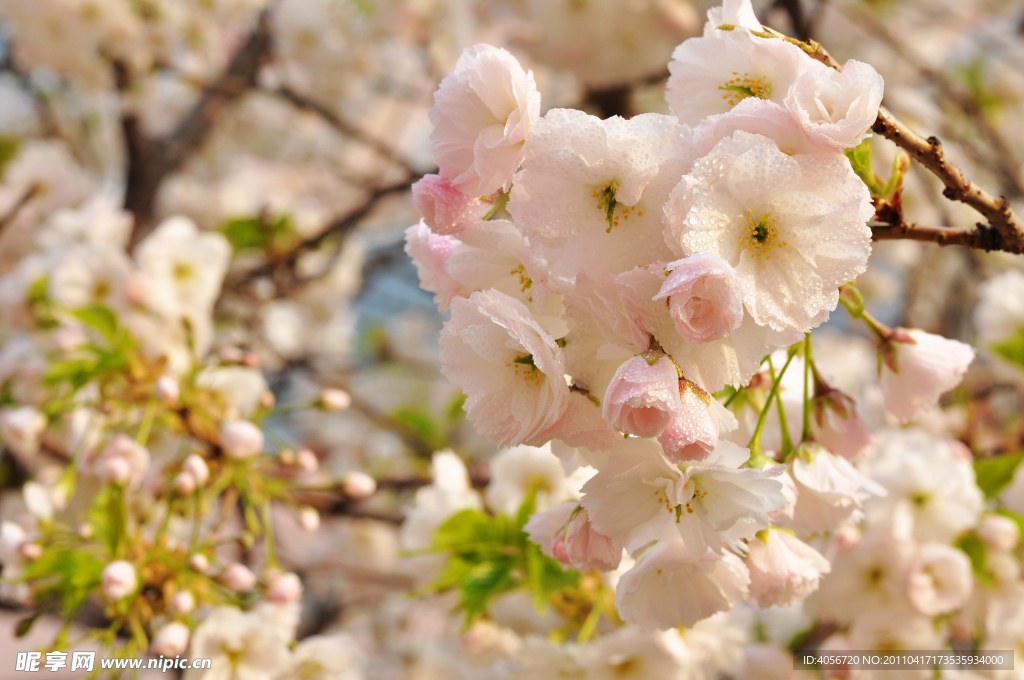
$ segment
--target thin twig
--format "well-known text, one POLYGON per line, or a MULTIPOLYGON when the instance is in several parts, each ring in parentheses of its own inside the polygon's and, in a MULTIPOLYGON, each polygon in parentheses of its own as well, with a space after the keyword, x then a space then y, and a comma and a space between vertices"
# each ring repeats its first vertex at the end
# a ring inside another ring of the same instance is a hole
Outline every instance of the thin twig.
POLYGON ((991 226, 980 224, 974 228, 931 227, 905 223, 901 225, 893 224, 871 224, 873 241, 894 240, 911 240, 934 243, 940 246, 958 246, 990 251, 998 251, 1019 252, 1010 249, 1005 242, 1001 233, 991 226))
POLYGON ((29 187, 26 190, 18 200, 8 209, 7 213, 0 217, 0 235, 15 220, 25 206, 34 198, 42 192, 42 188, 39 184, 34 184, 29 187))

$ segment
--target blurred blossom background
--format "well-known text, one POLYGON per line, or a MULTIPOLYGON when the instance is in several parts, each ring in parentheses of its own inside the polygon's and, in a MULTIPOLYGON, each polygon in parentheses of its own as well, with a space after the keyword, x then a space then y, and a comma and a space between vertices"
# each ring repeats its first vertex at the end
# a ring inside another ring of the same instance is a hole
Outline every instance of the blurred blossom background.
MULTIPOLYGON (((71 503, 64 482, 84 450, 100 457, 116 424, 144 422, 160 377, 194 401, 169 395, 167 413, 149 418, 151 466, 141 468, 142 505, 179 502, 170 491, 181 469, 157 470, 208 432, 227 451, 245 432, 226 432, 223 424, 260 417, 277 477, 297 483, 288 500, 258 507, 262 537, 271 523, 279 570, 301 577, 301 598, 272 591, 295 606, 280 615, 292 640, 329 639, 336 678, 508 678, 528 635, 548 633, 556 624, 537 614, 527 594, 498 599, 487 622, 464 631, 452 594, 422 594, 438 567, 422 550, 445 513, 472 505, 491 480, 496 449, 463 417, 463 394, 440 373, 438 337, 443 321, 404 249, 404 231, 419 220, 409 187, 434 169, 428 114, 436 88, 466 47, 482 42, 506 48, 535 76, 544 109, 572 106, 602 117, 668 111, 663 94, 673 47, 703 30, 708 0, 0 0, 0 412, 8 414, 0 435, 0 520, 40 533, 53 516, 80 528, 89 516, 86 478, 79 476, 71 503), (110 381, 91 398, 53 397, 55 361, 65 370, 96 323, 66 323, 55 310, 97 306, 112 309, 137 342, 128 370, 139 382, 110 381), (432 492, 445 474, 468 500, 432 492), (468 472, 444 470, 443 450, 455 451, 468 472), (34 508, 25 483, 36 483, 50 509, 34 508), (20 408, 27 403, 46 416, 41 428, 20 408)), ((885 79, 885 104, 914 129, 941 137, 948 155, 975 181, 1024 209, 1024 6, 1013 0, 754 0, 759 20, 788 35, 819 40, 841 62, 852 57, 872 64, 885 79)), ((992 351, 1024 328, 1024 261, 1018 256, 904 241, 876 242, 868 271, 858 282, 870 311, 885 324, 919 328, 975 345, 980 353, 961 386, 917 424, 936 437, 958 439, 978 458, 1024 448, 1024 352, 992 351)), ((15 653, 79 639, 112 618, 104 604, 85 600, 65 632, 58 609, 48 609, 19 640, 31 599, 21 583, 0 584, 0 678, 15 677, 15 653)), ((875 343, 840 309, 815 337, 817 357, 846 392, 856 396, 872 429, 891 424, 875 384, 875 343)), ((745 676, 743 644, 752 640, 758 614, 742 612, 690 644, 687 677, 745 676)), ((905 177, 904 214, 918 224, 969 227, 979 219, 968 207, 943 199, 936 178, 915 165, 905 177)), ((211 546, 207 556, 251 566, 267 563, 266 549, 243 542, 228 556, 211 546)), ((2 560, 5 579, 25 567, 24 541, 12 539, 2 560)), ((876 170, 888 177, 896 147, 879 138, 874 143, 876 170)), ((1018 474, 1005 503, 1024 513, 1024 477, 1018 474)), ((220 520, 244 533, 250 518, 225 512, 220 520)), ((189 526, 173 519, 166 530, 188 542, 189 526)), ((95 638, 74 648, 98 649, 95 638)), ((79 677, 65 668, 53 677, 79 677)))

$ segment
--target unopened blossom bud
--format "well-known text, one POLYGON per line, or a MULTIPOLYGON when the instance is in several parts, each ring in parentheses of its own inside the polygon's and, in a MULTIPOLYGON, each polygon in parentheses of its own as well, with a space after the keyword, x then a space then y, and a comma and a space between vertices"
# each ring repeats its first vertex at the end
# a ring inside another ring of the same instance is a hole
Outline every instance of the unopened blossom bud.
POLYGON ((197 489, 197 484, 193 475, 186 470, 176 475, 172 483, 175 492, 179 495, 186 496, 191 494, 197 489))
POLYGON ((259 368, 260 364, 260 360, 258 355, 250 352, 245 354, 241 362, 244 366, 251 368, 259 368))
POLYGON ((608 387, 604 397, 602 415, 613 429, 641 437, 657 437, 671 424, 681 407, 678 382, 679 378, 677 368, 669 357, 652 355, 646 356, 635 356, 625 361, 617 370, 608 387))
POLYGON ((376 490, 376 481, 370 476, 360 471, 353 471, 345 474, 341 482, 342 491, 350 498, 359 499, 365 498, 374 494, 376 490))
POLYGON ((719 426, 718 419, 711 409, 711 396, 692 382, 683 379, 679 384, 681 407, 673 420, 658 438, 668 459, 677 463, 703 460, 715 449, 719 438, 719 426))
POLYGON ((890 338, 879 347, 883 361, 880 381, 886 408, 891 413, 904 422, 910 421, 922 411, 935 405, 942 394, 954 388, 961 380, 975 353, 972 347, 963 343, 919 330, 894 329, 890 338))
POLYGON ((195 599, 191 591, 187 590, 182 590, 175 593, 171 600, 170 607, 176 613, 183 615, 191 613, 195 608, 195 599))
POLYGON ((295 451, 290 448, 282 448, 278 454, 278 459, 281 464, 287 466, 291 466, 296 464, 296 456, 295 451))
POLYGON ((133 305, 145 305, 151 286, 146 274, 137 271, 130 274, 124 284, 124 294, 128 302, 133 305))
POLYGON ((277 574, 271 578, 266 590, 265 594, 268 600, 280 604, 285 604, 297 601, 302 597, 302 585, 298 576, 293 573, 289 572, 282 574, 277 574))
POLYGON ((305 472, 315 472, 319 466, 319 460, 314 452, 309 449, 304 448, 295 453, 295 463, 299 469, 305 472))
POLYGON ((4 411, 0 415, 0 437, 5 445, 20 455, 29 456, 35 455, 38 451, 40 437, 45 429, 47 422, 46 417, 32 406, 24 406, 4 411))
POLYGON ((552 557, 567 566, 571 566, 571 562, 565 540, 565 535, 564 531, 556 534, 552 540, 549 550, 552 557))
POLYGON ((1011 519, 1001 515, 991 514, 984 517, 977 529, 977 534, 989 549, 1000 552, 1010 552, 1017 546, 1020 538, 1018 525, 1011 519))
POLYGON ((307 532, 316 532, 320 525, 320 516, 317 509, 307 506, 300 509, 297 514, 297 520, 300 526, 307 532))
POLYGON ((117 433, 97 459, 94 468, 97 474, 106 482, 137 487, 142 481, 150 465, 150 455, 148 450, 124 433, 117 433))
POLYGON ((696 253, 688 257, 671 263, 665 268, 670 271, 654 300, 668 298, 669 311, 677 331, 684 338, 693 344, 700 345, 724 338, 740 325, 744 317, 743 302, 743 292, 735 270, 726 260, 708 253, 696 253))
POLYGON ((786 605, 805 597, 817 589, 821 576, 829 572, 832 566, 822 555, 788 531, 770 527, 762 531, 749 541, 746 564, 750 572, 750 592, 762 608, 774 605, 786 605))
POLYGON ((219 350, 218 355, 221 362, 227 364, 237 364, 241 362, 244 356, 243 352, 240 348, 232 346, 226 346, 219 350))
POLYGON ((593 528, 586 510, 580 507, 573 515, 564 533, 564 542, 568 563, 578 570, 587 571, 594 568, 606 572, 618 568, 623 550, 622 542, 599 533, 593 528))
POLYGON ((92 538, 94 534, 94 530, 92 524, 88 522, 82 522, 78 527, 76 532, 79 537, 86 540, 92 538))
POLYGON ((210 566, 208 558, 204 555, 200 553, 193 554, 189 561, 190 568, 199 573, 207 573, 210 566))
POLYGON ((220 434, 220 442, 226 456, 235 459, 243 459, 255 457, 262 452, 264 443, 264 436, 259 427, 248 421, 228 421, 222 426, 220 434))
POLYGON ((183 470, 191 475, 194 479, 197 485, 201 487, 209 480, 209 468, 205 460, 200 456, 196 454, 189 454, 183 463, 183 470))
POLYGON ((49 521, 53 517, 55 510, 55 506, 51 493, 51 489, 36 481, 30 481, 25 484, 22 489, 22 497, 25 505, 30 514, 39 520, 44 521, 49 521))
POLYGON ((228 588, 238 593, 246 592, 252 589, 256 584, 257 578, 253 572, 244 565, 237 563, 232 563, 225 567, 220 576, 220 581, 228 588))
POLYGON ((862 532, 855 524, 844 524, 835 531, 835 537, 836 546, 841 550, 852 548, 859 543, 862 537, 862 532))
POLYGON ((10 521, 0 522, 0 565, 13 560, 15 555, 26 541, 27 535, 22 526, 10 521))
POLYGON ((345 390, 328 388, 321 391, 318 402, 323 409, 330 411, 342 411, 348 409, 351 405, 351 397, 345 390))
POLYGON ((265 409, 270 409, 274 407, 276 403, 276 398, 272 391, 266 391, 261 395, 260 402, 260 406, 265 409))
POLYGON ((32 542, 28 542, 21 544, 19 551, 23 558, 30 561, 38 559, 43 555, 43 549, 39 544, 32 542))
POLYGON ((154 637, 150 648, 152 653, 162 655, 166 657, 173 657, 183 654, 187 649, 190 637, 190 630, 184 623, 173 621, 166 624, 159 629, 154 637))
POLYGON ((171 406, 177 403, 180 396, 180 386, 177 378, 173 375, 165 374, 156 381, 154 388, 156 396, 160 403, 166 406, 171 406))
POLYGON ((854 460, 864 453, 870 446, 872 442, 871 434, 866 424, 858 412, 852 398, 836 389, 830 389, 823 394, 815 397, 812 403, 813 415, 811 422, 813 439, 830 451, 849 460, 854 460))
POLYGON ((412 185, 413 202, 424 221, 433 232, 443 235, 456 234, 484 217, 491 208, 490 204, 480 200, 478 196, 466 195, 454 187, 450 182, 436 174, 428 174, 412 185))
POLYGON ((138 586, 137 574, 134 566, 129 562, 121 560, 109 563, 102 572, 102 590, 107 597, 112 600, 117 600, 134 593, 138 586))

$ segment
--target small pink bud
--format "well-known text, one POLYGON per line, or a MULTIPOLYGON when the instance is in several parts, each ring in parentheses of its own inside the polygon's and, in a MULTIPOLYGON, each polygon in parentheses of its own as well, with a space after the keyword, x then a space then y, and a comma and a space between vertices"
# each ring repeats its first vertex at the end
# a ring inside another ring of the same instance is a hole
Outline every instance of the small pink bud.
POLYGON ((177 403, 180 396, 180 386, 177 378, 173 375, 165 374, 156 381, 154 388, 156 396, 159 402, 166 406, 171 406, 177 403))
POLYGON ((43 553, 43 549, 39 544, 32 542, 26 542, 21 545, 19 549, 20 554, 27 560, 32 561, 39 559, 43 553))
POLYGON ((813 414, 811 421, 813 439, 830 451, 851 461, 861 456, 872 445, 872 437, 869 429, 860 415, 852 398, 837 389, 830 389, 823 394, 815 397, 812 404, 813 414))
POLYGON ((256 585, 257 579, 254 573, 244 565, 237 563, 232 563, 225 567, 220 576, 221 582, 228 588, 238 593, 246 592, 252 589, 256 585))
POLYGON ((565 540, 565 536, 564 532, 558 532, 555 536, 552 541, 550 550, 553 557, 560 562, 568 566, 571 565, 565 540))
POLYGON ((245 366, 251 368, 259 368, 261 363, 259 357, 254 353, 249 352, 245 354, 241 362, 245 366))
POLYGON ((117 485, 125 485, 131 476, 131 468, 127 460, 119 458, 112 458, 100 459, 97 464, 98 471, 101 477, 105 482, 117 485))
POLYGON ((265 593, 268 600, 280 604, 285 604, 297 601, 302 597, 302 585, 298 576, 294 573, 288 572, 289 573, 279 574, 271 578, 265 593))
POLYGON ((184 471, 175 476, 172 485, 176 494, 183 496, 191 495, 196 490, 197 486, 196 481, 193 475, 186 471, 184 471))
POLYGON ((109 563, 102 572, 102 590, 109 599, 116 600, 123 598, 135 592, 138 586, 137 576, 135 568, 131 563, 123 560, 119 560, 109 563))
POLYGON ((190 637, 190 630, 184 623, 173 621, 166 624, 158 630, 151 644, 151 652, 166 657, 173 657, 183 654, 187 649, 190 637))
POLYGON ((124 293, 127 300, 130 304, 140 306, 145 304, 150 290, 150 284, 146 275, 138 271, 130 274, 127 279, 124 285, 124 293))
POLYGON ((345 474, 341 483, 342 489, 345 494, 351 498, 358 499, 366 498, 374 494, 376 490, 376 481, 370 476, 360 471, 353 471, 345 474))
POLYGON ((859 543, 862 537, 862 532, 855 524, 843 524, 835 533, 835 540, 837 547, 841 550, 845 550, 853 547, 859 543))
POLYGON ((92 524, 88 522, 82 522, 78 527, 76 532, 79 537, 85 540, 91 539, 94 534, 94 530, 92 524))
POLYGON ((220 442, 226 456, 235 459, 243 459, 255 457, 262 452, 264 443, 264 436, 259 427, 248 421, 230 421, 223 424, 220 434, 220 442))
POLYGON ((653 300, 668 298, 669 311, 677 331, 685 339, 694 344, 699 345, 724 338, 740 325, 744 317, 742 289, 734 268, 722 258, 706 253, 696 253, 688 257, 671 263, 667 267, 669 273, 660 290, 653 300))
POLYGON ((1000 552, 1010 552, 1017 546, 1020 538, 1018 525, 1012 519, 998 514, 991 514, 984 517, 977 530, 978 535, 989 549, 1000 552))
POLYGON ((308 506, 300 509, 297 514, 297 520, 300 526, 306 531, 311 533, 317 531, 320 525, 320 516, 316 509, 308 506))
POLYGON ((260 406, 265 409, 270 409, 274 407, 276 403, 276 398, 273 392, 267 391, 261 395, 260 402, 260 406))
POLYGON ((205 485, 209 478, 209 468, 205 460, 200 456, 196 454, 189 454, 183 463, 183 470, 191 475, 194 479, 198 487, 205 485))
POLYGON ((319 399, 319 403, 322 408, 329 411, 343 411, 347 409, 351 406, 351 397, 345 390, 329 388, 321 391, 319 399))
POLYGON ((712 397, 691 381, 681 380, 679 384, 681 408, 671 423, 658 438, 663 447, 666 457, 677 463, 703 460, 716 448, 719 437, 719 425, 717 416, 712 412, 710 402, 712 397))
POLYGON ((671 359, 663 355, 656 359, 652 356, 635 356, 622 363, 611 380, 604 397, 602 415, 613 429, 641 437, 657 437, 671 424, 681 407, 678 382, 679 378, 676 366, 671 359))
POLYGON ((295 455, 295 462, 298 468, 305 472, 315 472, 319 466, 319 460, 314 452, 306 447, 298 451, 295 455))
POLYGON ((290 448, 282 448, 278 455, 279 462, 283 465, 288 466, 296 465, 296 456, 295 451, 290 448))
POLYGON ((195 608, 195 599, 191 591, 183 590, 175 593, 171 600, 171 609, 176 613, 182 615, 190 614, 195 608))
POLYGON ((197 553, 192 555, 189 561, 190 568, 199 573, 207 573, 210 566, 208 558, 204 555, 200 553, 197 553))
POLYGON ((221 362, 225 364, 240 364, 244 357, 243 351, 237 347, 231 346, 226 346, 219 350, 218 355, 221 362))
POLYGON ((464 194, 443 178, 435 174, 429 174, 412 185, 413 202, 429 228, 437 234, 448 235, 456 234, 484 217, 492 206, 475 197, 464 194))
POLYGON ((150 465, 150 455, 147 449, 139 444, 132 438, 123 433, 117 433, 95 461, 94 468, 96 474, 106 482, 133 487, 139 487, 150 465))

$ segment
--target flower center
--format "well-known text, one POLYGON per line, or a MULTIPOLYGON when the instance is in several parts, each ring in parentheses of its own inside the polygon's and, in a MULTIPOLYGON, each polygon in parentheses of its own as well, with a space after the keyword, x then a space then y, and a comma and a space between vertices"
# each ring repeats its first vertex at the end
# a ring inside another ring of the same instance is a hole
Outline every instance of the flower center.
POLYGON ((529 354, 515 358, 509 365, 512 368, 515 375, 529 381, 538 382, 542 374, 535 363, 532 354, 529 354))
POLYGON ((592 198, 598 199, 597 208, 605 213, 608 226, 605 233, 610 233, 612 229, 620 224, 620 219, 627 222, 632 212, 636 211, 637 216, 643 217, 643 210, 633 206, 626 206, 616 200, 616 193, 618 186, 616 181, 605 182, 604 186, 595 188, 592 193, 592 198), (619 208, 619 215, 615 214, 616 208, 619 208))
POLYGON ((724 91, 722 98, 728 102, 730 106, 734 106, 744 99, 751 97, 767 99, 771 96, 771 85, 765 75, 755 78, 746 73, 732 72, 733 77, 717 89, 724 91))
POLYGON ((759 216, 754 216, 753 211, 749 209, 743 217, 747 225, 739 238, 740 249, 749 251, 751 257, 757 258, 763 255, 766 260, 770 259, 772 249, 786 246, 788 242, 780 240, 776 220, 768 213, 764 213, 759 216))
POLYGON ((525 265, 521 264, 508 273, 513 276, 518 276, 518 281, 521 286, 520 290, 523 292, 527 291, 532 285, 532 281, 526 272, 525 265))

